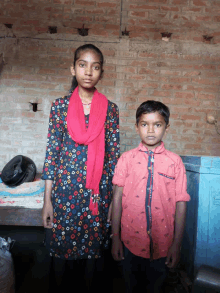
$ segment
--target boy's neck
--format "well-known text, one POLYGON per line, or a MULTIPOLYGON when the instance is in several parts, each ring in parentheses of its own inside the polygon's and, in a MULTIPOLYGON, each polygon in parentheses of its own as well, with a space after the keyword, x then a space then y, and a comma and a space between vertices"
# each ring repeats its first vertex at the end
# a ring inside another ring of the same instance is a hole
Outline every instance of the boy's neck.
POLYGON ((158 145, 154 146, 150 147, 152 146, 148 146, 142 142, 143 146, 144 146, 149 150, 147 151, 152 151, 161 145, 162 141, 160 141, 160 142, 158 145))

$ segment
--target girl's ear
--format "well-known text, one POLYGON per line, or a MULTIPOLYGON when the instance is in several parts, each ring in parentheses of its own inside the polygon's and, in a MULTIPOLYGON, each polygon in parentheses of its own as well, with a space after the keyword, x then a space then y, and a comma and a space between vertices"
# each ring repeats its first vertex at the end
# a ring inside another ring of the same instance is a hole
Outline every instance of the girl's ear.
POLYGON ((73 64, 70 68, 70 71, 73 76, 75 76, 75 70, 73 64))
POLYGON ((99 80, 101 80, 103 78, 104 74, 104 70, 102 70, 99 80))

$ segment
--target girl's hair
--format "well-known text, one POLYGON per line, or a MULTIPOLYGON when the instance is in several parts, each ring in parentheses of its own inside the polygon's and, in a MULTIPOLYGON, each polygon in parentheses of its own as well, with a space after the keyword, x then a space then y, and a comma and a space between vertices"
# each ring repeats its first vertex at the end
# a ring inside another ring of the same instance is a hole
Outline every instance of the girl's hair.
POLYGON ((147 101, 142 103, 138 108, 136 112, 136 124, 138 125, 141 115, 151 113, 158 112, 164 119, 167 127, 168 123, 169 125, 169 120, 170 112, 168 107, 164 104, 158 101, 150 100, 147 101))
MULTIPOLYGON (((100 59, 101 67, 101 73, 102 75, 104 71, 103 68, 104 58, 102 53, 95 45, 91 44, 86 44, 77 48, 75 52, 74 57, 73 66, 75 67, 76 62, 79 58, 81 53, 85 51, 89 51, 90 50, 94 52, 99 55, 100 59)), ((75 76, 73 76, 71 88, 71 93, 78 85, 78 83, 75 76)))

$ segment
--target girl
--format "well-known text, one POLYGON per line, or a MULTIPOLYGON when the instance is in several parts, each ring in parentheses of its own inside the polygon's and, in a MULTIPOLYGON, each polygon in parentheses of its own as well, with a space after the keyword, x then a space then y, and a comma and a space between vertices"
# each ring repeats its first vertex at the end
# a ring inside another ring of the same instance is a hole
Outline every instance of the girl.
MULTIPOLYGON (((119 154, 119 112, 117 106, 96 90, 95 86, 101 78, 103 73, 103 56, 100 50, 92 44, 87 44, 78 48, 75 52, 74 61, 71 70, 73 77, 72 88, 69 95, 56 100, 52 105, 50 116, 46 155, 42 178, 46 180, 45 185, 45 194, 42 215, 44 227, 52 233, 47 232, 46 243, 52 257, 57 291, 62 283, 65 271, 69 268, 71 272, 71 278, 75 277, 77 281, 85 275, 86 279, 81 282, 86 285, 83 292, 91 290, 94 268, 102 267, 100 260, 104 249, 109 247, 109 224, 107 220, 109 207, 112 197, 112 177, 119 154)), ((72 286, 72 279, 70 279, 70 283, 72 286)))

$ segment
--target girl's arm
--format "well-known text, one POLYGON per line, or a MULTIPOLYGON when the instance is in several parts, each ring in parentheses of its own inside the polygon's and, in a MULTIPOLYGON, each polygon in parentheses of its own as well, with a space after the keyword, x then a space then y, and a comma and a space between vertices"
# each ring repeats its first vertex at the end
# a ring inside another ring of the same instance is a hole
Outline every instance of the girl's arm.
POLYGON ((45 180, 45 186, 44 199, 44 203, 42 211, 42 215, 43 225, 45 228, 52 228, 53 224, 53 208, 51 199, 52 189, 52 185, 53 181, 51 180, 45 180))
POLYGON ((114 188, 113 200, 112 207, 112 255, 114 259, 114 260, 119 261, 123 259, 123 247, 120 236, 121 215, 122 213, 122 201, 123 187, 120 187, 116 185, 114 188))
POLYGON ((174 268, 178 264, 180 257, 181 244, 184 232, 185 223, 186 213, 186 204, 188 204, 184 201, 181 201, 176 203, 175 223, 174 230, 174 238, 173 243, 170 248, 168 252, 166 263, 169 268, 174 268))
POLYGON ((56 107, 61 103, 65 101, 63 97, 62 99, 58 99, 53 102, 51 108, 49 120, 48 134, 47 139, 47 146, 44 164, 43 169, 42 177, 45 181, 44 203, 42 212, 42 216, 43 224, 45 228, 51 228, 53 224, 53 209, 51 199, 52 189, 52 185, 54 178, 54 173, 56 169, 57 161, 59 160, 59 156, 62 140, 63 142, 63 133, 64 129, 63 127, 63 123, 58 123, 63 120, 64 122, 63 113, 64 112, 60 113, 60 109, 65 109, 62 107, 56 107))

